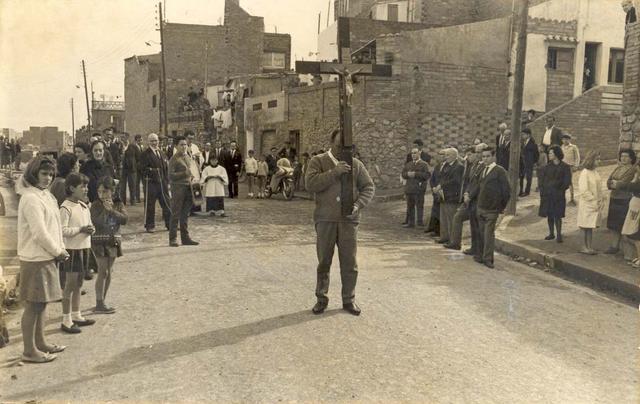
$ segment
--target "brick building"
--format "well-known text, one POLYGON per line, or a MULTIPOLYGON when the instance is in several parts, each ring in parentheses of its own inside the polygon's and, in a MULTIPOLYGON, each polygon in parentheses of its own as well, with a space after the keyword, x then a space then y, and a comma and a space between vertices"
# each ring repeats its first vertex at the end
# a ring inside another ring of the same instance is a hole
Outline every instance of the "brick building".
POLYGON ((68 133, 59 130, 58 127, 31 127, 23 132, 21 144, 26 148, 34 147, 36 150, 57 156, 63 151, 70 147, 70 141, 68 133))
POLYGON ((92 106, 91 117, 92 129, 96 131, 102 131, 111 128, 117 133, 121 133, 125 132, 125 103, 121 101, 107 100, 92 100, 92 106))
MULTIPOLYGON (((164 45, 167 89, 167 112, 170 125, 169 135, 180 133, 186 127, 205 127, 200 114, 183 110, 184 101, 192 91, 197 92, 211 86, 224 86, 230 77, 240 75, 282 72, 289 71, 291 62, 291 37, 287 34, 264 33, 264 18, 250 15, 240 7, 238 0, 226 0, 224 6, 224 25, 204 25, 164 23, 164 45)), ((125 59, 125 93, 127 128, 131 133, 157 131, 162 118, 160 100, 154 87, 159 88, 160 68, 160 54, 142 57, 125 59)))

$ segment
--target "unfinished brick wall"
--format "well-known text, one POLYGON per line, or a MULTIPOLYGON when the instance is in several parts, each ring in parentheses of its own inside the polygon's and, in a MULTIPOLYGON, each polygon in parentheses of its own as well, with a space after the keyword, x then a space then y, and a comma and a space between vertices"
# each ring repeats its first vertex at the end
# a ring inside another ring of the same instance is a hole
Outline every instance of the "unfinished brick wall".
POLYGON ((623 103, 623 112, 621 120, 621 129, 619 137, 619 144, 620 148, 632 148, 637 151, 640 151, 640 23, 636 23, 627 25, 625 41, 625 61, 623 103))
MULTIPOLYGON (((573 143, 579 147, 583 156, 589 150, 600 150, 602 159, 615 159, 617 155, 618 145, 613 139, 619 138, 620 119, 617 114, 608 113, 602 109, 602 93, 606 91, 606 87, 596 87, 556 109, 547 113, 556 117, 556 125, 574 137, 573 143)), ((545 114, 530 125, 536 142, 539 144, 546 130, 545 125, 545 114)))
POLYGON ((563 104, 573 99, 574 80, 575 82, 574 72, 565 72, 551 69, 547 69, 547 81, 546 88, 547 86, 546 99, 546 111, 550 111, 563 104))

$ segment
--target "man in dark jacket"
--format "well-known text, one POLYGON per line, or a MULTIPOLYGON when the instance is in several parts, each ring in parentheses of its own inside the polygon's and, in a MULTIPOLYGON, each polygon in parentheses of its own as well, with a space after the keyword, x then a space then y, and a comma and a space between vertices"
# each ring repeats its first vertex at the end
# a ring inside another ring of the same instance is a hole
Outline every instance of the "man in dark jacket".
POLYGON ((435 190, 440 195, 440 238, 436 241, 441 244, 445 244, 450 241, 450 237, 452 230, 453 219, 459 203, 464 168, 458 160, 458 151, 454 148, 449 148, 444 150, 445 156, 445 161, 441 167, 439 184, 435 190))
POLYGON ((273 146, 270 150, 270 154, 267 155, 265 159, 267 163, 269 170, 269 177, 273 175, 276 172, 277 168, 277 164, 278 158, 276 153, 277 149, 273 146))
POLYGON ((140 166, 142 154, 142 150, 143 145, 142 136, 138 134, 135 137, 135 143, 131 145, 134 146, 134 150, 135 158, 137 163, 136 172, 137 173, 135 191, 135 198, 136 203, 141 203, 141 189, 140 184, 144 181, 140 166))
POLYGON ((237 143, 233 140, 230 144, 230 149, 228 153, 228 157, 226 161, 226 165, 225 167, 228 175, 229 185, 228 183, 229 198, 238 198, 238 182, 243 163, 243 159, 241 154, 237 147, 237 143))
POLYGON ((480 229, 480 233, 479 256, 474 257, 475 261, 483 264, 489 268, 494 268, 495 230, 498 217, 505 209, 510 198, 510 186, 508 181, 507 172, 495 162, 495 151, 492 149, 485 149, 482 153, 482 160, 484 164, 484 168, 480 179, 477 206, 477 212, 480 229))
POLYGON ((172 195, 171 198, 171 214, 169 236, 169 243, 171 247, 179 247, 177 241, 178 223, 180 230, 181 242, 183 246, 194 246, 200 244, 190 238, 188 227, 188 220, 193 204, 192 192, 191 187, 194 177, 191 169, 194 162, 187 152, 189 146, 187 140, 184 136, 177 136, 175 139, 175 151, 168 164, 168 174, 171 186, 172 195))
POLYGON ((511 130, 507 129, 504 132, 500 142, 496 150, 496 163, 503 168, 508 171, 509 170, 510 156, 511 134, 511 130))
POLYGON ((155 209, 156 201, 158 201, 162 209, 162 215, 167 229, 169 229, 171 213, 169 206, 168 181, 168 165, 166 157, 159 147, 159 138, 154 132, 148 136, 148 148, 141 154, 140 168, 144 177, 146 194, 145 197, 145 228, 148 233, 153 233, 155 228, 155 209))
POLYGON ((427 186, 427 182, 430 177, 429 168, 427 163, 421 160, 420 155, 420 148, 414 147, 411 151, 412 161, 406 163, 402 173, 402 178, 406 180, 405 188, 405 192, 407 204, 407 223, 402 227, 413 228, 416 224, 416 210, 417 212, 417 226, 424 226, 424 197, 427 186))
MULTIPOLYGON (((468 190, 472 182, 476 179, 479 168, 479 152, 481 152, 485 145, 467 147, 465 158, 462 163, 464 168, 463 177, 458 208, 453 219, 452 229, 449 242, 444 245, 448 249, 461 250, 461 245, 463 225, 465 221, 470 220, 470 206, 465 201, 464 195, 468 193, 468 190)), ((473 236, 472 238, 472 249, 473 247, 473 236)))
POLYGON ((519 179, 520 181, 520 191, 519 196, 524 197, 529 196, 530 192, 534 168, 539 159, 539 153, 538 146, 532 137, 531 129, 525 127, 522 131, 523 142, 521 156, 521 167, 519 179), (526 187, 524 187, 524 181, 526 178, 526 187))
MULTIPOLYGON (((413 141, 413 147, 417 147, 420 151, 420 159, 428 164, 432 163, 431 162, 431 157, 428 152, 427 148, 425 147, 424 143, 421 139, 417 139, 413 141)), ((412 153, 411 152, 407 154, 406 159, 406 163, 413 161, 412 153)))
POLYGON ((126 194, 127 188, 129 188, 130 198, 130 204, 135 206, 136 198, 136 182, 138 182, 137 174, 138 168, 138 163, 136 150, 137 146, 135 143, 131 144, 129 135, 127 133, 123 139, 124 154, 122 164, 122 171, 121 198, 122 202, 126 205, 127 198, 126 194))
POLYGON ((440 237, 440 231, 441 227, 440 218, 440 197, 436 189, 440 182, 440 177, 442 168, 445 163, 443 150, 440 150, 434 161, 434 166, 431 177, 429 181, 429 185, 432 190, 433 201, 431 210, 429 223, 425 232, 428 235, 435 237, 440 237))
POLYGON ((314 218, 317 237, 317 253, 319 261, 317 269, 316 303, 312 310, 314 314, 322 314, 328 305, 329 273, 336 245, 338 249, 342 286, 342 295, 343 309, 354 315, 359 315, 361 311, 355 301, 355 290, 358 274, 356 255, 357 247, 357 231, 361 212, 372 200, 375 190, 374 184, 364 165, 357 159, 353 159, 353 168, 341 160, 341 147, 339 131, 335 130, 331 133, 332 149, 311 159, 305 178, 306 189, 315 194, 315 205, 314 218), (351 215, 343 217, 341 206, 341 177, 349 171, 353 171, 354 195, 354 204, 351 215))
POLYGON ((562 137, 563 131, 555 126, 555 116, 548 116, 546 119, 546 130, 542 137, 541 143, 544 149, 545 154, 547 154, 550 147, 555 146, 562 146, 562 137))
POLYGON ((109 147, 109 151, 111 155, 113 163, 114 172, 117 179, 121 180, 123 179, 122 175, 122 164, 123 152, 124 148, 119 136, 115 135, 109 147))

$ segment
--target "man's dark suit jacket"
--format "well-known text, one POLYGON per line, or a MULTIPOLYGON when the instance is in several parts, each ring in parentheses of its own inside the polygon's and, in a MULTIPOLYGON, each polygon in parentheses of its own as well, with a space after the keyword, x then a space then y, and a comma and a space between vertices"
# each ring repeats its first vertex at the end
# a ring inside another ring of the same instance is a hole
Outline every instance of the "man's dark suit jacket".
MULTIPOLYGON (((555 146, 553 145, 561 146, 562 144, 562 134, 563 134, 562 130, 554 126, 552 129, 551 136, 551 145, 549 146, 555 146)), ((544 137, 544 133, 546 133, 547 129, 548 128, 545 128, 541 138, 541 144, 543 144, 544 137)))
POLYGON ((226 161, 226 165, 225 167, 227 171, 229 177, 234 178, 238 177, 242 168, 243 161, 241 153, 239 150, 235 150, 235 152, 230 151, 226 152, 228 153, 226 161))
POLYGON ((500 166, 507 170, 509 169, 510 157, 510 149, 511 141, 509 141, 504 144, 500 146, 496 149, 496 163, 500 166))
POLYGON ((138 168, 138 159, 139 153, 137 145, 131 144, 127 147, 124 153, 123 164, 123 171, 132 172, 136 172, 138 168))
POLYGON ((441 186, 444 196, 444 203, 457 203, 460 198, 460 194, 463 178, 464 166, 457 160, 451 164, 444 162, 440 172, 439 185, 441 186))
POLYGON ((161 184, 161 182, 165 184, 168 183, 168 163, 165 156, 159 148, 160 160, 151 148, 147 148, 142 152, 140 165, 140 169, 145 179, 148 178, 151 183, 161 184))
POLYGON ((210 151, 218 160, 219 165, 226 168, 226 161, 228 158, 228 150, 223 147, 219 149, 218 148, 214 148, 210 151))
POLYGON ((488 174, 486 177, 482 178, 484 171, 480 175, 481 177, 479 185, 478 204, 477 206, 479 210, 502 213, 506 207, 510 198, 510 187, 506 170, 498 165, 496 165, 488 174))
MULTIPOLYGON (((425 162, 428 163, 432 162, 431 161, 431 157, 427 152, 423 151, 421 151, 421 154, 420 159, 425 162)), ((413 159, 410 152, 409 154, 408 152, 405 162, 407 163, 412 161, 413 159)))
POLYGON ((539 158, 539 152, 538 147, 534 140, 530 138, 530 140, 527 144, 523 145, 522 152, 522 159, 523 165, 525 169, 531 168, 538 162, 539 158))
POLYGON ((424 194, 427 188, 427 184, 430 177, 429 168, 428 164, 421 160, 415 162, 411 161, 406 163, 402 173, 402 178, 406 180, 405 190, 405 194, 424 194), (412 178, 408 178, 408 172, 414 171, 416 175, 412 178))
POLYGON ((273 174, 276 170, 277 166, 277 157, 275 157, 270 154, 269 154, 265 159, 269 168, 269 174, 273 174))

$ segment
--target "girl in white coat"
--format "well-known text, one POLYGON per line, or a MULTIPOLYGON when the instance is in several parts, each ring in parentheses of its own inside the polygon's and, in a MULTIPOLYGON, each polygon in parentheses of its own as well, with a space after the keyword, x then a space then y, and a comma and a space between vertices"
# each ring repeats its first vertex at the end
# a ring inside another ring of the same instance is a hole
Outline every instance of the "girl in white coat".
POLYGON ((593 229, 598 227, 604 201, 602 187, 602 182, 600 176, 596 170, 599 160, 599 156, 595 151, 590 151, 584 160, 583 165, 584 169, 581 173, 579 179, 579 188, 580 192, 578 208, 577 224, 582 229, 584 236, 584 247, 580 252, 586 254, 593 255, 597 253, 592 247, 593 229))

